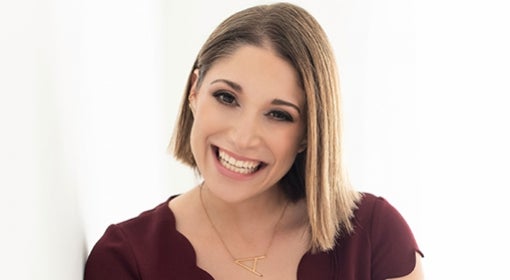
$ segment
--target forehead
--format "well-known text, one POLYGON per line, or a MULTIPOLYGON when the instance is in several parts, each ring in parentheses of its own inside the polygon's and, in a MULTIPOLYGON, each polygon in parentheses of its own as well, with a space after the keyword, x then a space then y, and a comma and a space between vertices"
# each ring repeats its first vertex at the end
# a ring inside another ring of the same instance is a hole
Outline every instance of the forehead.
POLYGON ((239 47, 228 56, 218 59, 207 72, 204 78, 204 83, 207 84, 217 79, 225 79, 236 83, 240 85, 244 91, 258 93, 265 93, 279 96, 283 95, 293 99, 301 105, 304 105, 304 93, 300 86, 297 72, 289 62, 277 55, 275 51, 268 47, 263 47, 248 45, 243 45, 239 47))

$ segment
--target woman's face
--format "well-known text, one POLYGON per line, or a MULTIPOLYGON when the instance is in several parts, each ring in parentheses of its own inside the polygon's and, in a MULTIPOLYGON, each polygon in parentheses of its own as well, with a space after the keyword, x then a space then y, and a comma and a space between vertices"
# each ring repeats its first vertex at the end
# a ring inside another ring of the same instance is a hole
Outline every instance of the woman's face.
POLYGON ((305 96, 298 84, 297 74, 290 64, 276 55, 271 49, 245 45, 240 47, 230 56, 217 60, 209 70, 198 88, 196 82, 197 78, 195 73, 195 82, 190 91, 189 98, 194 117, 190 140, 194 158, 208 188, 217 196, 228 202, 239 202, 268 193, 286 173, 293 163, 298 152, 304 150, 305 126, 305 96))

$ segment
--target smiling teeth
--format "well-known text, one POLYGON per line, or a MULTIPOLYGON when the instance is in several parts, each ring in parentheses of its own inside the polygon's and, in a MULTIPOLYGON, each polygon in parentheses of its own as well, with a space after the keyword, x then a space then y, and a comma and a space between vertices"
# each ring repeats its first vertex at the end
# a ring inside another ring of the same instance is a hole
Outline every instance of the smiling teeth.
POLYGON ((226 153, 223 151, 219 150, 219 159, 221 164, 226 168, 231 171, 242 174, 249 174, 255 172, 260 163, 261 162, 251 161, 246 161, 238 160, 230 156, 226 153))

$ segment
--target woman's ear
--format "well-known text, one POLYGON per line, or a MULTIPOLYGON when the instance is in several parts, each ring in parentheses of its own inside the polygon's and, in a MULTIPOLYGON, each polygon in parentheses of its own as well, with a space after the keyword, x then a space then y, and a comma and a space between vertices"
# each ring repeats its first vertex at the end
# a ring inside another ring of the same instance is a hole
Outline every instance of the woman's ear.
POLYGON ((307 142, 306 138, 304 139, 303 139, 299 145, 298 152, 299 153, 300 153, 306 150, 307 146, 307 142))
POLYGON ((191 80, 191 86, 188 95, 188 104, 193 114, 194 114, 196 106, 196 105, 197 85, 199 77, 199 73, 198 69, 195 69, 192 73, 190 78, 191 80))

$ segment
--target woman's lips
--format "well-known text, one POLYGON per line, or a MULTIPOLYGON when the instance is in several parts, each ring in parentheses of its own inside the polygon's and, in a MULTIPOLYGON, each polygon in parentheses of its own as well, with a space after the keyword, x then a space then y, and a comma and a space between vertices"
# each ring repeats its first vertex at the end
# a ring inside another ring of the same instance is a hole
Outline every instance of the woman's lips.
POLYGON ((244 175, 248 175, 254 173, 264 166, 263 162, 259 161, 244 159, 237 158, 231 154, 215 146, 216 155, 219 162, 223 167, 232 172, 244 175))

